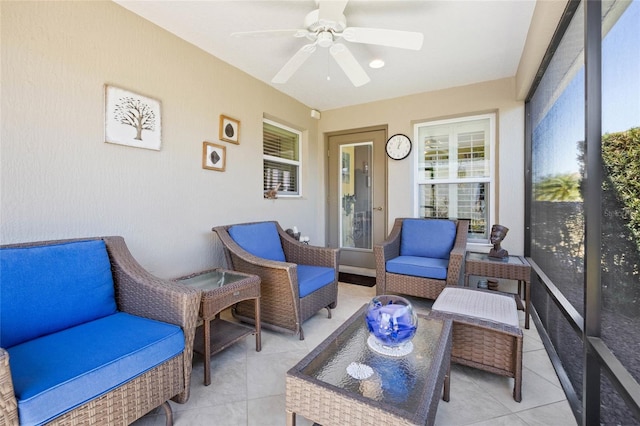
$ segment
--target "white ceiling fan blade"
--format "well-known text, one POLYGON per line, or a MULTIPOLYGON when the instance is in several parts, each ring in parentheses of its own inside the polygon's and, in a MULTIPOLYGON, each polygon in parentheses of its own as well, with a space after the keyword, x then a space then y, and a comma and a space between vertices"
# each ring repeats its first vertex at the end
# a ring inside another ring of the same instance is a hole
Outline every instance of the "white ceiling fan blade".
POLYGON ((319 13, 318 18, 320 22, 325 21, 331 21, 335 22, 340 21, 340 19, 343 15, 344 10, 349 0, 317 0, 319 8, 319 13))
POLYGON ((283 29, 281 30, 263 30, 240 32, 235 32, 231 34, 231 37, 239 38, 243 37, 254 38, 266 38, 284 36, 293 36, 299 38, 306 37, 309 33, 309 31, 305 29, 283 29))
POLYGON ((330 46, 330 53, 351 81, 355 87, 359 87, 369 82, 370 78, 346 46, 342 44, 337 43, 330 46))
POLYGON ((342 33, 342 37, 349 42, 370 44, 414 50, 421 50, 424 37, 422 33, 396 30, 354 27, 348 27, 342 33))
POLYGON ((305 45, 294 54, 294 55, 282 68, 271 81, 274 83, 286 83, 289 79, 310 56, 315 52, 316 48, 315 43, 305 45))

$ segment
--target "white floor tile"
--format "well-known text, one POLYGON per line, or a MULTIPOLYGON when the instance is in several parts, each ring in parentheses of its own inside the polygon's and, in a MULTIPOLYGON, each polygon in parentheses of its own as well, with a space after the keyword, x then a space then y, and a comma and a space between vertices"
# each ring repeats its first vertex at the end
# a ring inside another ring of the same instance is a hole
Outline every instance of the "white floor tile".
MULTIPOLYGON (((204 362, 201 356, 195 355, 190 400, 185 404, 172 403, 175 426, 267 426, 285 425, 285 373, 377 293, 375 288, 340 283, 338 307, 332 311, 332 318, 328 320, 326 310, 321 311, 304 323, 305 340, 300 341, 298 336, 263 329, 261 352, 255 352, 255 337, 251 335, 212 357, 212 384, 205 387, 203 383, 204 362)), ((440 401, 436 417, 436 425, 514 426, 529 425, 575 425, 574 418, 532 320, 530 330, 524 330, 523 383, 523 401, 519 404, 512 399, 513 379, 498 376, 466 367, 454 365, 452 370, 450 403, 440 401)), ((159 426, 165 424, 164 411, 155 410, 136 422, 136 426, 159 426)), ((408 296, 419 313, 429 313, 433 301, 408 296)), ((297 426, 313 426, 312 422, 298 415, 297 426)), ((222 317, 231 319, 227 311, 222 317)))

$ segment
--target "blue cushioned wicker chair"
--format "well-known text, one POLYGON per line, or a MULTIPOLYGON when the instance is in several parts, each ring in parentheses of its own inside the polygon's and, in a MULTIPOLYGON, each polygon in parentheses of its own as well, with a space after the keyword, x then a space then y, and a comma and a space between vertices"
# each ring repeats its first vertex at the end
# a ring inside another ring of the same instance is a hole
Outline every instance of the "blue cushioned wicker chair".
MULTIPOLYGON (((301 243, 285 232, 276 221, 238 224, 223 226, 213 228, 222 242, 228 267, 237 271, 258 275, 261 279, 261 323, 266 328, 297 334, 304 340, 302 323, 323 308, 327 308, 330 319, 331 309, 337 306, 338 261, 339 249, 317 247, 301 243)), ((250 300, 236 304, 232 311, 234 317, 249 323, 254 323, 254 305, 250 300)))
POLYGON ((396 293, 431 299, 435 300, 446 286, 458 284, 465 252, 469 222, 465 220, 422 219, 416 218, 397 218, 391 231, 385 242, 374 247, 376 263, 376 294, 387 294, 396 293))

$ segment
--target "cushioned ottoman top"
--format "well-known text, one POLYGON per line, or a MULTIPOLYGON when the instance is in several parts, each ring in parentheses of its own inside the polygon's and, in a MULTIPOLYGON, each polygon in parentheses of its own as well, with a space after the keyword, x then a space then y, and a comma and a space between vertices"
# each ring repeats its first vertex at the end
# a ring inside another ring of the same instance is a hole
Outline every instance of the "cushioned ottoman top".
POLYGON ((446 287, 438 297, 432 306, 432 310, 470 316, 489 320, 517 327, 519 327, 519 323, 517 311, 517 306, 513 297, 507 295, 495 294, 488 292, 469 289, 450 287, 446 287))

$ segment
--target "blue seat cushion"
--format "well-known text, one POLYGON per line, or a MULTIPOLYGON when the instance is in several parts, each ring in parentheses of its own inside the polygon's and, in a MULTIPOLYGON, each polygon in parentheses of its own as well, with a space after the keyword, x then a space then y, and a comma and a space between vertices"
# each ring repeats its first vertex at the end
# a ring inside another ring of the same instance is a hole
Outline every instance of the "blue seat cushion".
POLYGON ((235 225, 229 228, 228 232, 232 239, 242 248, 254 256, 270 260, 279 261, 286 261, 277 229, 273 222, 263 222, 261 223, 242 225, 235 225))
POLYGON ((21 344, 8 349, 10 357, 14 389, 18 402, 20 424, 34 425, 46 422, 92 399, 109 391, 181 353, 184 348, 184 336, 181 327, 120 312, 115 314, 21 344))
POLYGON ((386 262, 386 271, 403 275, 415 276, 419 277, 446 280, 448 264, 448 260, 444 259, 431 258, 412 256, 399 256, 386 262))
POLYGON ((116 312, 113 281, 109 257, 103 239, 90 241, 70 242, 42 246, 0 249, 0 346, 6 348, 83 323, 107 316, 116 312))
POLYGON ((441 219, 405 219, 402 224, 402 228, 400 250, 400 255, 405 256, 413 256, 443 259, 449 259, 450 253, 455 242, 456 234, 456 225, 453 221, 441 219))
POLYGON ((297 267, 299 294, 301 298, 306 296, 323 287, 331 283, 335 280, 335 271, 333 268, 298 264, 297 267))

